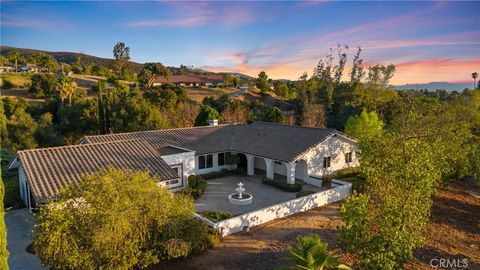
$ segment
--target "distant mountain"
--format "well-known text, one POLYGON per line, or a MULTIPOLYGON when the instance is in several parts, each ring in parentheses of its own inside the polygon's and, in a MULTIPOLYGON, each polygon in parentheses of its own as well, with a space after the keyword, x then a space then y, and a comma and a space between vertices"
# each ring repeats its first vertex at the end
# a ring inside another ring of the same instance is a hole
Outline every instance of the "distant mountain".
POLYGON ((438 82, 429 82, 431 83, 421 84, 408 84, 397 86, 394 87, 398 90, 406 90, 411 89, 418 90, 425 89, 429 91, 444 90, 451 92, 452 91, 462 91, 466 88, 471 88, 473 87, 473 83, 460 83, 438 82))

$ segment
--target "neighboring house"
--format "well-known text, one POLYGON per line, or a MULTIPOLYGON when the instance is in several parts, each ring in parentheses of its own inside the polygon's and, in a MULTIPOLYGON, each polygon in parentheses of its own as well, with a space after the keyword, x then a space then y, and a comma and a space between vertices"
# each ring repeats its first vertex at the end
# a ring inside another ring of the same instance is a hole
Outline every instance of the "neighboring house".
POLYGON ((0 66, 0 73, 10 72, 14 71, 14 68, 13 67, 5 66, 0 66))
POLYGON ((85 136, 80 145, 19 151, 17 157, 10 163, 10 168, 18 168, 20 176, 21 196, 29 207, 56 195, 60 188, 80 180, 82 175, 94 172, 109 166, 149 171, 154 175, 158 176, 162 184, 167 186, 175 191, 188 186, 187 176, 234 169, 238 166, 244 168, 248 175, 253 175, 256 169, 264 173, 265 177, 273 179, 275 173, 286 177, 288 183, 295 183, 296 178, 307 183, 337 170, 359 165, 356 153, 358 149, 355 140, 333 129, 311 128, 260 122, 248 124, 237 124, 217 125, 213 120, 211 126, 135 132, 89 136, 85 136), (240 164, 228 165, 226 158, 229 154, 239 155, 240 164))
POLYGON ((35 73, 39 72, 39 67, 34 65, 27 65, 20 68, 21 73, 22 72, 27 73, 35 73))
POLYGON ((223 79, 222 75, 218 74, 210 74, 206 75, 172 75, 167 77, 161 76, 156 76, 153 82, 152 86, 159 86, 163 84, 173 84, 183 86, 193 87, 204 86, 213 86, 211 85, 219 86, 223 86, 223 79))

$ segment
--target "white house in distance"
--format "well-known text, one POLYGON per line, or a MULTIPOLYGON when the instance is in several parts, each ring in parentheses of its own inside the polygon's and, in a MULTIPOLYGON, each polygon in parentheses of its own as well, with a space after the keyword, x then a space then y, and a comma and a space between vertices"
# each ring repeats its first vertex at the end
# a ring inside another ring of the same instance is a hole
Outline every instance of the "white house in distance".
POLYGON ((18 168, 22 199, 29 208, 50 198, 54 198, 61 188, 81 180, 82 176, 108 167, 125 168, 148 171, 159 178, 161 183, 176 191, 188 186, 187 177, 191 175, 199 175, 222 170, 230 170, 242 166, 249 176, 257 172, 272 180, 275 175, 283 175, 289 183, 295 183, 296 179, 308 183, 340 169, 359 166, 356 153, 358 149, 355 140, 333 129, 303 127, 260 122, 248 124, 230 124, 218 125, 212 120, 212 125, 200 127, 158 130, 89 136, 85 136, 79 145, 56 147, 19 151, 16 158, 10 163, 10 168, 18 168), (233 165, 227 165, 227 155, 238 155, 240 163, 233 165))

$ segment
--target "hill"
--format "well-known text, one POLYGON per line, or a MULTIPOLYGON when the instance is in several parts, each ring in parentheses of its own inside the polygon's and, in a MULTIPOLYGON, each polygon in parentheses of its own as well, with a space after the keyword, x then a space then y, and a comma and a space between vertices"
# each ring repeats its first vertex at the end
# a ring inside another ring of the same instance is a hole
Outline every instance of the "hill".
MULTIPOLYGON (((19 48, 7 46, 0 46, 0 55, 5 56, 12 50, 17 50, 23 55, 28 57, 36 53, 44 53, 52 56, 59 62, 68 64, 72 64, 76 61, 77 57, 81 57, 83 62, 88 63, 92 63, 96 65, 101 66, 110 67, 115 59, 103 58, 94 56, 86 54, 73 52, 56 52, 39 50, 33 49, 19 48)), ((134 66, 135 71, 138 72, 142 69, 143 65, 144 64, 132 62, 134 66)))
POLYGON ((461 83, 439 82, 429 82, 431 83, 419 84, 408 84, 397 86, 394 87, 398 90, 409 90, 407 89, 420 90, 425 89, 429 91, 444 90, 451 92, 452 91, 457 91, 461 92, 462 91, 466 88, 471 88, 473 87, 473 83, 461 83))

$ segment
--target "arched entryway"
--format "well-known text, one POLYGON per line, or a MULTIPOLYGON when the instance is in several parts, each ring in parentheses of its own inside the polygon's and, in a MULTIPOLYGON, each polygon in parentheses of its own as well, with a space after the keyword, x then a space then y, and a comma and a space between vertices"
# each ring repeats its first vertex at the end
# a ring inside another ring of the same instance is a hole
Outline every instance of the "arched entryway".
POLYGON ((254 157, 254 171, 255 175, 257 175, 261 177, 266 177, 266 163, 264 158, 260 157, 254 157))
POLYGON ((307 164, 305 160, 298 160, 295 167, 295 178, 301 180, 305 182, 305 181, 308 177, 308 168, 307 164))

